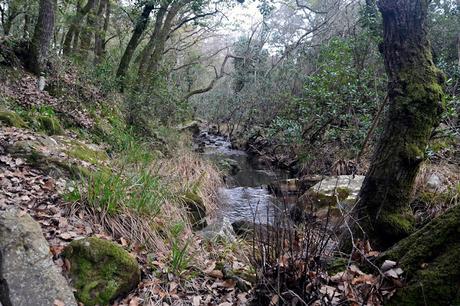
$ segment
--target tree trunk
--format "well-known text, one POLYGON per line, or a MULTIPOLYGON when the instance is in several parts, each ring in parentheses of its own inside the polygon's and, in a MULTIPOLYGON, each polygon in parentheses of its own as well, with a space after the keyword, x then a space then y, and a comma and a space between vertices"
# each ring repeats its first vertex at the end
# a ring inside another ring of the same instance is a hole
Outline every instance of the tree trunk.
POLYGON ((76 14, 73 18, 70 26, 65 38, 63 48, 63 55, 70 55, 72 50, 77 50, 78 46, 80 31, 80 24, 83 19, 89 12, 94 5, 95 0, 89 0, 83 8, 81 6, 81 1, 78 1, 77 6, 77 10, 76 14))
POLYGON ((93 36, 97 20, 96 19, 96 15, 94 11, 95 7, 98 6, 99 0, 94 0, 96 1, 91 1, 91 6, 86 17, 86 24, 82 28, 80 41, 79 56, 84 62, 88 58, 88 54, 90 50, 93 36))
POLYGON ((49 51, 50 45, 53 35, 55 16, 55 12, 56 0, 40 0, 38 18, 30 48, 29 69, 37 75, 44 71, 49 51))
POLYGON ((406 285, 397 291, 394 297, 385 305, 460 305, 460 251, 460 237, 459 233, 460 223, 460 206, 453 207, 441 216, 433 220, 412 235, 402 240, 381 256, 380 261, 388 259, 397 261, 405 273, 406 285))
POLYGON ((9 35, 11 31, 11 28, 15 19, 21 14, 19 6, 20 5, 18 1, 17 0, 13 0, 9 2, 6 20, 4 20, 4 16, 2 16, 2 21, 4 33, 5 37, 9 35))
POLYGON ((95 39, 95 45, 94 52, 95 54, 94 63, 97 64, 101 63, 103 57, 105 52, 105 39, 109 24, 110 18, 110 0, 101 0, 99 7, 97 21, 98 19, 98 26, 96 30, 95 39), (103 15, 105 10, 105 17, 103 15))
MULTIPOLYGON (((357 205, 357 219, 364 232, 364 237, 379 247, 388 247, 413 231, 413 218, 409 206, 411 194, 420 165, 424 159, 426 147, 433 129, 438 125, 442 111, 443 92, 442 87, 443 76, 433 63, 430 44, 427 38, 425 26, 429 0, 380 0, 378 5, 383 17, 384 33, 384 40, 381 47, 389 80, 388 88, 389 112, 386 125, 378 144, 369 170, 360 193, 360 199, 357 205)), ((363 233, 355 233, 362 237, 363 233)))
POLYGON ((157 72, 160 63, 162 59, 166 41, 171 30, 172 23, 181 8, 185 6, 188 2, 188 0, 180 1, 174 2, 170 8, 158 37, 157 42, 153 51, 150 57, 147 70, 150 74, 154 74, 157 72))
POLYGON ((162 28, 164 16, 165 16, 167 7, 161 7, 158 11, 156 15, 154 31, 152 33, 148 43, 143 50, 141 54, 140 59, 138 75, 141 76, 145 75, 148 65, 149 60, 152 53, 155 48, 155 45, 158 39, 158 37, 162 28))
POLYGON ((457 46, 458 62, 458 68, 460 71, 460 33, 458 33, 457 38, 457 46))
POLYGON ((149 16, 154 7, 153 3, 149 3, 144 6, 143 11, 136 23, 132 36, 125 50, 121 60, 116 74, 118 78, 123 79, 126 75, 128 69, 134 53, 140 41, 142 35, 147 27, 149 19, 149 16))

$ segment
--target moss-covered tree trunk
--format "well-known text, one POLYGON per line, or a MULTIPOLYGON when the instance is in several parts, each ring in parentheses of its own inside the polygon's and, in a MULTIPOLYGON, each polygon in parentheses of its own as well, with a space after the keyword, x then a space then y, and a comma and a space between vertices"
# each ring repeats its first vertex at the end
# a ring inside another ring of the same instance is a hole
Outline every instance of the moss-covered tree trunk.
POLYGON ((99 0, 93 1, 93 3, 91 8, 86 17, 86 22, 81 29, 80 40, 80 47, 78 51, 79 57, 82 61, 86 61, 88 57, 95 30, 96 30, 97 15, 96 9, 99 5, 99 0))
POLYGON ((399 242, 389 250, 383 254, 381 260, 388 259, 398 261, 404 272, 407 283, 403 288, 399 289, 388 305, 460 305, 460 206, 455 206, 441 216, 433 220, 421 229, 399 242))
POLYGON ((361 190, 357 211, 357 217, 366 237, 379 247, 388 247, 413 231, 413 219, 409 206, 409 202, 415 179, 421 163, 424 159, 425 150, 434 127, 438 125, 442 109, 443 94, 441 85, 442 75, 433 63, 430 44, 427 38, 425 26, 429 0, 379 0, 378 6, 383 18, 384 40, 381 47, 389 80, 388 88, 389 112, 386 125, 376 148, 372 162, 361 190))

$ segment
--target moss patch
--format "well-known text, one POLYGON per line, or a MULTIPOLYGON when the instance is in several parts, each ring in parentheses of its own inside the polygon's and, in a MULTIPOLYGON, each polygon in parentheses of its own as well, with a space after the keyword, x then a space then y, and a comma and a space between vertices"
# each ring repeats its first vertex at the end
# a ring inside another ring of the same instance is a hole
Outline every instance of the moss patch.
POLYGON ((107 305, 117 297, 127 293, 136 287, 140 280, 140 270, 137 261, 127 252, 115 243, 94 237, 72 241, 66 248, 64 252, 64 257, 70 261, 71 266, 70 273, 76 292, 76 298, 87 306, 98 305, 107 305))
POLYGON ((393 239, 399 240, 406 237, 414 231, 415 222, 415 218, 408 212, 404 214, 397 212, 399 213, 382 212, 381 216, 379 217, 378 222, 387 228, 386 229, 387 235, 391 235, 393 239))
POLYGON ((7 126, 20 128, 25 127, 27 126, 25 122, 23 121, 19 115, 14 112, 8 111, 0 111, 0 123, 1 123, 7 126))
POLYGON ((339 272, 344 271, 346 270, 349 262, 347 258, 340 257, 336 257, 327 262, 326 267, 326 269, 329 274, 329 275, 333 275, 339 272))
POLYGON ((459 305, 460 291, 460 263, 458 259, 460 255, 460 206, 455 206, 441 216, 433 220, 412 235, 402 240, 381 256, 380 261, 387 259, 395 260, 399 262, 406 275, 407 284, 399 290, 388 305, 459 305))
POLYGON ((39 124, 40 130, 44 131, 45 132, 49 135, 59 135, 63 133, 63 130, 61 125, 59 121, 56 117, 52 117, 43 115, 41 115, 37 117, 37 121, 39 124))

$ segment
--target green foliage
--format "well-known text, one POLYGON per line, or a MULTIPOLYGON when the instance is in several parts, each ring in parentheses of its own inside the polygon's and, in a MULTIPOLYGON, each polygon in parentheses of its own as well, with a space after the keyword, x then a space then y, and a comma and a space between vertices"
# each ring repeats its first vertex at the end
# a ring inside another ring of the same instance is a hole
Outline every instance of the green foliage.
POLYGON ((161 72, 151 76, 145 80, 139 80, 138 75, 131 75, 127 82, 125 100, 125 107, 127 115, 127 122, 129 126, 132 126, 136 134, 147 137, 155 137, 154 133, 157 127, 162 126, 171 126, 191 118, 190 108, 189 104, 181 98, 181 93, 177 88, 169 85, 167 76, 161 72))
POLYGON ((184 244, 180 236, 181 236, 186 226, 182 223, 176 223, 170 228, 171 240, 170 271, 175 274, 180 275, 188 266, 190 261, 187 250, 190 243, 190 238, 184 244))
POLYGON ((7 110, 3 111, 0 111, 0 123, 4 125, 9 126, 20 128, 26 126, 26 124, 17 113, 10 111, 5 111, 7 110))
POLYGON ((144 169, 135 174, 119 173, 114 173, 107 170, 94 171, 88 178, 82 178, 83 182, 65 197, 72 201, 80 201, 89 205, 101 211, 105 211, 109 214, 116 214, 120 212, 125 208, 129 208, 142 214, 146 214, 154 216, 158 214, 164 201, 169 195, 166 186, 162 185, 159 177, 155 175, 150 170, 144 169))
POLYGON ((361 34, 352 39, 333 38, 329 43, 321 47, 318 53, 316 72, 306 77, 301 97, 292 99, 289 105, 270 124, 270 135, 278 135, 285 144, 302 143, 307 139, 311 143, 321 140, 325 142, 337 142, 354 155, 359 149, 372 120, 372 114, 376 112, 376 103, 381 101, 384 79, 375 78, 373 69, 367 68, 365 63, 371 59, 360 56, 369 52, 369 42, 367 34, 361 34), (374 92, 377 87, 382 92, 374 92))

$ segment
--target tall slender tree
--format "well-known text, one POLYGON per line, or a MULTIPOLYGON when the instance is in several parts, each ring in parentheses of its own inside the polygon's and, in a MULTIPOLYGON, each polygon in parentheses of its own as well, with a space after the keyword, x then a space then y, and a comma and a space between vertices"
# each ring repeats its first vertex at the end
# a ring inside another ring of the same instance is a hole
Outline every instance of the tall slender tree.
POLYGON ((40 0, 38 17, 30 47, 30 57, 28 60, 29 69, 36 74, 40 74, 44 70, 46 63, 53 35, 55 19, 55 14, 56 0, 40 0))
POLYGON ((125 77, 135 51, 139 44, 141 38, 149 23, 150 14, 155 7, 153 2, 148 1, 144 6, 143 10, 136 23, 131 37, 120 61, 117 71, 117 77, 122 79, 125 77))

